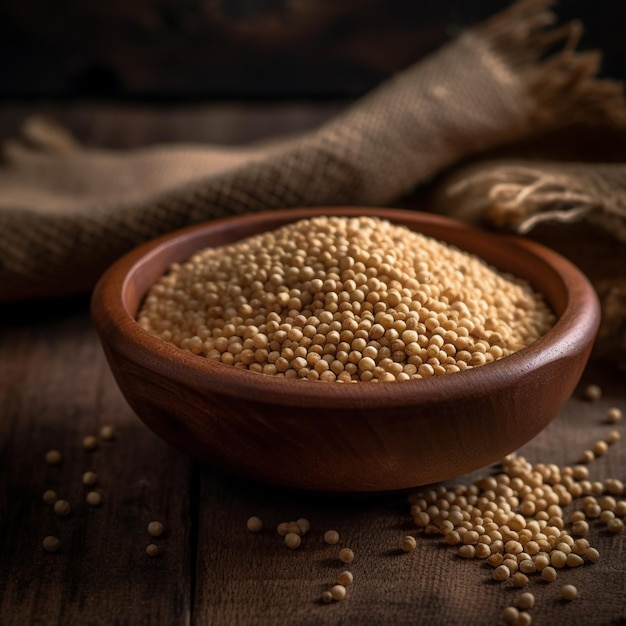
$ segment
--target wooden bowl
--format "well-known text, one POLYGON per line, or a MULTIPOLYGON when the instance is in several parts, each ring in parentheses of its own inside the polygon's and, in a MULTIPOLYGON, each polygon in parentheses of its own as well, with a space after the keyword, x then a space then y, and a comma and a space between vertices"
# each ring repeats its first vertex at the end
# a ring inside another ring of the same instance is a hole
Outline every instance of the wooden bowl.
POLYGON ((562 256, 529 240, 483 232, 462 223, 436 215, 398 209, 337 207, 281 210, 219 220, 186 228, 141 246, 117 261, 101 278, 92 296, 92 315, 111 369, 122 392, 138 416, 163 439, 201 460, 239 474, 279 486, 323 492, 375 492, 411 488, 459 476, 492 463, 528 442, 557 415, 579 380, 590 353, 599 322, 599 305, 595 292, 583 274, 562 256), (407 382, 341 384, 293 380, 260 374, 214 362, 178 348, 144 331, 134 319, 147 289, 175 262, 183 261, 200 248, 225 244, 315 215, 377 215, 476 254, 499 269, 526 279, 545 297, 559 318, 554 327, 534 344, 498 361, 454 374, 407 382))

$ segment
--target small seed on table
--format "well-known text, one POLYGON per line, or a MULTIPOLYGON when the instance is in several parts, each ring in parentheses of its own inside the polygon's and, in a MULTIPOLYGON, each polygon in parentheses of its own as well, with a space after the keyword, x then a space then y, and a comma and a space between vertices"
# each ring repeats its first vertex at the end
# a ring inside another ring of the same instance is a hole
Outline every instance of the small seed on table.
POLYGON ((58 495, 56 491, 51 489, 47 489, 43 494, 42 498, 44 503, 47 504, 53 504, 57 501, 58 497, 58 495))
POLYGON ((339 574, 338 579, 337 577, 337 582, 345 587, 349 586, 353 581, 353 575, 350 571, 346 570, 339 574))
POLYGON ((159 555, 160 553, 160 549, 158 545, 151 543, 146 546, 146 554, 151 557, 154 557, 159 555))
POLYGON ((533 594, 529 592, 525 592, 520 594, 517 605, 519 609, 523 610, 527 610, 531 609, 534 605, 535 599, 533 594))
POLYGON ((602 389, 596 384, 591 384, 586 386, 584 390, 584 396, 587 400, 594 401, 599 400, 602 396, 602 389))
POLYGON ((324 541, 328 544, 333 545, 338 543, 340 538, 339 533, 335 530, 329 530, 325 532, 324 537, 324 541))
POLYGON ((601 456, 606 453, 608 449, 608 445, 605 441, 601 440, 599 440, 593 445, 592 449, 592 453, 593 452, 595 456, 601 456))
POLYGON ((506 624, 516 624, 518 620, 519 616, 519 611, 516 607, 512 606, 508 606, 502 610, 501 617, 502 621, 506 624))
POLYGON ((297 549, 301 544, 301 538, 298 534, 289 532, 285 536, 284 541, 286 546, 291 549, 297 549))
POLYGON ((82 477, 82 481, 84 485, 89 486, 95 485, 98 479, 98 475, 95 472, 91 471, 87 471, 83 473, 82 477))
POLYGON ((322 592, 321 597, 322 601, 327 604, 332 602, 333 598, 331 592, 327 590, 326 590, 322 592))
POLYGON ((308 519, 304 518, 299 518, 296 522, 296 523, 299 527, 301 532, 301 535, 304 535, 309 532, 310 528, 310 522, 308 519))
POLYGON ((354 553, 351 549, 347 548, 344 548, 340 550, 339 555, 339 559, 344 563, 351 563, 354 559, 354 553))
POLYGON ((409 535, 410 536, 405 536, 402 541, 402 550, 406 552, 410 552, 414 550, 415 549, 417 545, 416 541, 414 537, 409 535))
POLYGON ((334 600, 339 601, 343 600, 346 596, 346 589, 343 585, 337 584, 332 587, 330 591, 331 595, 334 600))
POLYGON ((248 518, 246 524, 247 528, 250 532, 257 533, 261 531, 263 527, 262 520, 256 516, 252 516, 248 518))
POLYGON ((53 509, 56 514, 60 516, 68 516, 71 510, 70 503, 66 500, 58 500, 53 504, 53 509))
POLYGON ((102 497, 100 493, 96 491, 89 491, 86 496, 86 502, 91 506, 99 506, 102 501, 102 497))
POLYGON ((574 600, 577 596, 577 588, 573 585, 570 584, 562 586, 561 592, 562 598, 569 601, 574 600))
POLYGON ((82 443, 83 447, 87 450, 92 450, 96 448, 97 446, 97 438, 93 435, 88 435, 83 438, 82 443))
POLYGON ((51 450, 45 453, 45 461, 50 465, 59 465, 62 461, 62 457, 61 453, 57 450, 51 450))
POLYGON ((590 463, 595 459, 595 455, 593 451, 591 450, 585 450, 581 456, 580 461, 582 463, 590 463))
POLYGON ((147 530, 150 535, 154 537, 157 537, 162 535, 164 531, 164 527, 162 523, 158 521, 152 521, 147 525, 147 530))
POLYGON ((43 539, 42 544, 45 551, 51 552, 55 552, 59 549, 61 541, 55 536, 48 536, 43 539))
POLYGON ((113 427, 109 425, 105 425, 100 428, 99 434, 103 440, 112 441, 115 437, 115 432, 113 427))
POLYGON ((608 521, 606 525, 609 531, 616 534, 621 532, 624 528, 624 523, 620 518, 615 518, 608 521))
POLYGON ((620 408, 616 407, 610 407, 607 412, 607 421, 610 423, 616 423, 622 419, 622 412, 620 408))

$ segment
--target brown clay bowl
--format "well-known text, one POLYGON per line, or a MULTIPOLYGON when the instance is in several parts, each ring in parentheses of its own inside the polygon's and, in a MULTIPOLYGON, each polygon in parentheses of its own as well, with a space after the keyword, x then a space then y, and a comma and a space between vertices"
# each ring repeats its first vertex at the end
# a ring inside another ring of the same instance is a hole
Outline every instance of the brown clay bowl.
POLYGON ((442 216, 398 209, 337 207, 281 210, 204 223, 165 236, 137 248, 116 262, 101 278, 92 296, 92 315, 111 369, 122 392, 138 416, 161 437, 194 457, 236 473, 282 487, 325 492, 375 492, 406 489, 456 477, 491 464, 531 440, 557 415, 579 380, 591 350, 599 322, 599 306, 595 292, 583 274, 560 255, 527 239, 486 233, 442 216), (151 335, 136 324, 135 317, 146 291, 172 262, 184 260, 201 247, 221 245, 304 218, 319 215, 376 215, 475 253, 499 269, 529 280, 545 297, 559 318, 555 326, 534 344, 496 362, 454 374, 407 382, 341 384, 284 379, 242 370, 191 354, 151 335))

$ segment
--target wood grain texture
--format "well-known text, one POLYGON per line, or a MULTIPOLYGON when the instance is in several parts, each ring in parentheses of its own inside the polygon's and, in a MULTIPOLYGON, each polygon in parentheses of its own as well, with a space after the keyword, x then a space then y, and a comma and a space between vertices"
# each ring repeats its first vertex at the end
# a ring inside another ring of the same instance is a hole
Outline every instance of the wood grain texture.
MULTIPOLYGON (((499 585, 490 580, 490 569, 483 562, 460 559, 439 539, 417 533, 418 549, 408 555, 399 550, 403 535, 415 533, 404 494, 380 496, 313 496, 291 491, 272 489, 204 469, 202 473, 202 500, 221 503, 219 507, 207 506, 201 508, 195 614, 199 623, 249 624, 268 626, 275 624, 361 624, 368 626, 383 624, 470 624, 478 626, 497 623, 502 608, 514 602, 520 592, 509 584, 499 585), (276 524, 303 516, 311 520, 311 531, 297 551, 287 549, 275 530, 276 524), (328 605, 320 603, 320 593, 331 586, 339 572, 346 568, 352 571, 355 579, 344 602, 328 605), (261 534, 251 534, 244 527, 249 515, 259 515, 266 524, 261 534), (343 566, 336 557, 341 547, 352 547, 356 556, 350 567, 343 566), (323 542, 323 532, 332 528, 340 532, 340 543, 332 547, 323 542)), ((626 582, 626 546, 623 536, 611 536, 595 525, 588 538, 604 555, 598 564, 564 572, 552 586, 532 578, 528 588, 536 597, 533 625, 607 625, 617 623, 625 604, 622 596, 626 582), (561 584, 576 584, 581 595, 579 604, 559 601, 561 584)), ((576 463, 581 451, 606 434, 605 410, 615 402, 624 403, 623 378, 615 370, 591 363, 574 395, 555 421, 519 452, 532 462, 555 462, 563 466, 576 463), (581 399, 581 391, 587 383, 601 381, 606 397, 594 404, 581 399)), ((620 445, 589 468, 594 480, 623 475, 624 445, 620 445)), ((465 484, 494 470, 483 469, 450 481, 448 485, 465 484)))
POLYGON ((3 566, 0 570, 0 624, 100 623, 113 624, 140 623, 147 610, 164 623, 185 623, 189 621, 191 545, 189 507, 191 462, 149 433, 137 421, 114 384, 88 317, 80 312, 84 302, 74 310, 66 304, 48 306, 44 320, 27 307, 0 332, 0 405, 2 409, 2 471, 0 475, 0 515, 3 531, 0 542, 3 566), (163 556, 150 559, 144 551, 151 538, 145 529, 152 519, 162 520, 168 532, 155 542, 163 546, 163 556), (53 489, 71 504, 71 514, 60 518, 41 498, 46 489, 53 489), (82 484, 82 472, 95 471, 100 478, 93 488, 102 493, 102 506, 90 507, 84 499, 89 489, 82 484), (115 440, 99 440, 96 450, 85 450, 81 440, 106 424, 115 428, 115 440), (62 541, 58 553, 46 553, 41 544, 46 535, 55 535, 62 541), (64 459, 59 466, 49 466, 43 458, 49 449, 59 449, 64 459))

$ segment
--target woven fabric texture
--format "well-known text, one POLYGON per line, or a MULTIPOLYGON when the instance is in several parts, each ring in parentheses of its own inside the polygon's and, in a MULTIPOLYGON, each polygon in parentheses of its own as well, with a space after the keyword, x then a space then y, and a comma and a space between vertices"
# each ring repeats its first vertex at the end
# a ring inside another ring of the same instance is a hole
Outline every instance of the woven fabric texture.
POLYGON ((583 119, 606 125, 623 123, 622 85, 595 77, 599 56, 575 51, 580 28, 577 23, 556 26, 549 0, 521 0, 415 65, 398 74, 327 123, 299 137, 237 148, 202 145, 157 145, 123 152, 82 147, 60 129, 35 119, 24 125, 23 137, 7 143, 0 172, 0 301, 60 295, 89 290, 108 265, 137 244, 180 227, 219 217, 282 207, 358 204, 363 205, 390 204, 461 160, 583 119))

